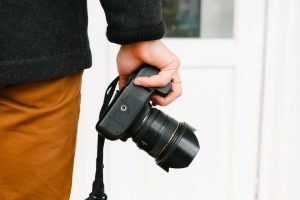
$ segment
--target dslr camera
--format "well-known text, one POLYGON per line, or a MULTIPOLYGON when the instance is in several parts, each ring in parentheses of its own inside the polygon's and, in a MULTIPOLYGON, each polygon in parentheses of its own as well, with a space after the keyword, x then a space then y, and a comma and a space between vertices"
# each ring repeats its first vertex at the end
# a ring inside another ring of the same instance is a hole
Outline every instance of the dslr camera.
POLYGON ((157 165, 158 165, 168 172, 170 168, 183 168, 188 166, 192 161, 198 152, 200 147, 196 135, 194 134, 195 128, 184 122, 179 122, 161 111, 152 106, 150 98, 152 94, 158 94, 165 97, 171 90, 171 83, 162 88, 148 88, 134 85, 133 80, 137 77, 149 77, 159 73, 158 69, 150 65, 144 64, 128 78, 126 85, 117 93, 102 116, 100 118, 96 126, 97 131, 105 138, 111 140, 115 140, 120 139, 124 141, 131 137, 138 147, 146 152, 156 160, 157 165))

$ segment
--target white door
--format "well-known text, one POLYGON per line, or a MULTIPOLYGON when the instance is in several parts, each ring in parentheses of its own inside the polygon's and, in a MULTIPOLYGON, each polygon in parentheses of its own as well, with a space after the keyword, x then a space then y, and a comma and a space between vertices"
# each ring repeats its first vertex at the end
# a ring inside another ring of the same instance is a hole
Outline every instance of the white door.
MULTIPOLYGON (((142 151, 131 141, 124 143, 120 141, 108 143, 105 156, 105 174, 106 190, 110 200, 202 200, 254 200, 256 193, 256 182, 257 170, 261 89, 262 61, 264 22, 265 0, 163 0, 165 7, 165 15, 169 19, 168 36, 164 41, 178 56, 182 61, 181 72, 183 84, 183 96, 170 106, 161 109, 168 114, 178 120, 187 122, 197 129, 197 134, 201 148, 193 163, 187 169, 171 170, 169 174, 160 169, 152 158, 142 151)), ((108 82, 116 76, 115 58, 118 46, 109 44, 103 52, 107 52, 107 59, 101 64, 107 67, 105 71, 109 74, 110 80, 105 80, 108 82)), ((75 185, 72 190, 80 191, 79 186, 75 185)), ((88 178, 92 178, 94 172, 91 172, 88 178)), ((89 160, 80 156, 76 158, 89 160)))

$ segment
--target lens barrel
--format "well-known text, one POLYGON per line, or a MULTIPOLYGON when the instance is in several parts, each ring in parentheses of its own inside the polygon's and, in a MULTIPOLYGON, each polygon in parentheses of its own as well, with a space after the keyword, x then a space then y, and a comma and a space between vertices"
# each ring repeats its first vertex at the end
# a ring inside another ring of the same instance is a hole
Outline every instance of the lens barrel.
POLYGON ((130 133, 134 142, 136 143, 139 148, 145 151, 150 155, 155 158, 157 164, 161 167, 168 172, 170 168, 183 168, 188 166, 192 161, 198 152, 200 148, 198 140, 194 133, 195 129, 190 126, 186 123, 180 123, 171 117, 167 115, 161 111, 155 108, 151 107, 151 105, 147 104, 134 125, 130 129, 130 133))

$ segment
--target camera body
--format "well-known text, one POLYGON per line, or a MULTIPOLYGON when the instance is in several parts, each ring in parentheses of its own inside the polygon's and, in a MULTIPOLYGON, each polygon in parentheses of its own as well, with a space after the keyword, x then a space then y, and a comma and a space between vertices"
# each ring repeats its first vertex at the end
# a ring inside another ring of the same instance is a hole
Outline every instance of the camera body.
POLYGON ((199 143, 195 134, 194 133, 195 129, 185 122, 179 122, 152 106, 151 103, 150 98, 152 94, 157 94, 163 96, 167 96, 171 89, 171 83, 168 83, 165 87, 159 88, 148 88, 134 85, 133 80, 137 77, 150 77, 159 73, 158 69, 150 65, 144 64, 128 78, 128 80, 123 88, 115 96, 105 111, 101 116, 96 126, 97 131, 104 137, 110 140, 115 140, 120 139, 124 141, 131 137, 138 147, 146 152, 156 160, 156 163, 166 171, 170 168, 183 168, 188 166, 192 161, 200 149, 199 143))
POLYGON ((96 126, 97 131, 104 137, 110 140, 115 140, 120 139, 124 140, 131 136, 128 131, 130 127, 136 120, 136 119, 144 108, 147 103, 149 103, 151 95, 155 93, 162 96, 166 96, 170 92, 171 88, 171 84, 169 82, 164 88, 147 88, 139 86, 134 85, 133 80, 137 77, 149 77, 153 75, 157 75, 160 71, 158 69, 150 65, 144 64, 141 68, 133 73, 128 79, 124 87, 117 94, 112 101, 112 102, 104 114, 100 119, 96 126))

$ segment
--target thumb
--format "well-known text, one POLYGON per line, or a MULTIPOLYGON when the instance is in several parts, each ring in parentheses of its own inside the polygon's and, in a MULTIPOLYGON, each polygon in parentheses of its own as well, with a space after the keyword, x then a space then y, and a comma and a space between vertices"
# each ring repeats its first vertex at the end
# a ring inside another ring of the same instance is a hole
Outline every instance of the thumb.
POLYGON ((119 75, 119 90, 123 88, 125 86, 128 76, 123 75, 119 75))

